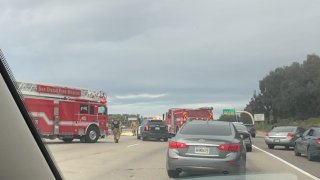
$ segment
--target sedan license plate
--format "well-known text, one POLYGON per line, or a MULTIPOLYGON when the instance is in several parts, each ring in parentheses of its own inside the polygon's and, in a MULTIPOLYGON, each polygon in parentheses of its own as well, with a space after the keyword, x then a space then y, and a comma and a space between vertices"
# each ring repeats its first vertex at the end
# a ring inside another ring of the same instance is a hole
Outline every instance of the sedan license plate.
POLYGON ((155 130, 160 130, 160 127, 155 127, 155 130))
POLYGON ((207 147, 202 147, 198 146, 200 147, 195 147, 195 153, 198 154, 202 154, 209 155, 210 151, 211 150, 207 147))
POLYGON ((274 139, 274 142, 279 143, 280 141, 280 139, 274 139))

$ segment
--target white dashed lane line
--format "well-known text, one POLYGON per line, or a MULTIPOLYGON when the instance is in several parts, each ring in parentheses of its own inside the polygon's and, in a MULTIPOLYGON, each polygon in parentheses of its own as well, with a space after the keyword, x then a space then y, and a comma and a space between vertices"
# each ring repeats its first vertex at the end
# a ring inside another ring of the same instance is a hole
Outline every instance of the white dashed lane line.
POLYGON ((126 147, 128 148, 140 145, 140 143, 136 144, 133 144, 126 147))

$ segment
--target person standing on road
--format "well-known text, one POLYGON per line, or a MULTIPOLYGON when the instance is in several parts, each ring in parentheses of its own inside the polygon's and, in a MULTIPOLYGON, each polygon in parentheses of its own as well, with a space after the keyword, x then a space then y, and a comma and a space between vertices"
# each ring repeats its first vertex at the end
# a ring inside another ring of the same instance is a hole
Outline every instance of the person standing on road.
POLYGON ((131 124, 130 128, 131 128, 133 136, 136 136, 137 122, 136 121, 132 121, 131 124))
POLYGON ((118 143, 120 138, 121 130, 121 125, 120 121, 116 119, 117 120, 113 120, 111 126, 112 131, 114 136, 114 139, 115 143, 118 143))

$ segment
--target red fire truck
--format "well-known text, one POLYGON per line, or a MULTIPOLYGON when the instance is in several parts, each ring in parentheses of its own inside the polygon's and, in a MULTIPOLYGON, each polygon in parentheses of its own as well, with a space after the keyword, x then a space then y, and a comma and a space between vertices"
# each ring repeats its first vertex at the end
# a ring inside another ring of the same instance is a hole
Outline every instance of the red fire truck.
POLYGON ((176 134, 176 133, 183 124, 188 120, 213 120, 213 108, 211 107, 203 107, 201 108, 193 109, 179 108, 175 108, 169 109, 167 113, 165 114, 164 115, 164 119, 168 126, 169 132, 169 134, 176 134))
POLYGON ((101 91, 95 91, 84 89, 66 87, 62 86, 39 84, 34 83, 18 82, 17 85, 19 90, 23 95, 25 105, 30 114, 33 119, 38 131, 43 138, 53 139, 58 138, 66 142, 70 142, 74 139, 79 139, 83 142, 90 143, 95 143, 100 137, 103 138, 108 134, 108 128, 107 99, 105 93, 101 91))

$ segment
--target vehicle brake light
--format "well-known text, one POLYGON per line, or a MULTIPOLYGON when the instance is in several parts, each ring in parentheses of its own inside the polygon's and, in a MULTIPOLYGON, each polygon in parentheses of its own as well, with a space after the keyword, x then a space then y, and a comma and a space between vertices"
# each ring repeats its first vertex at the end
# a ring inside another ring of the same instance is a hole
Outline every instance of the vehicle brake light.
POLYGON ((320 138, 315 141, 317 142, 315 143, 320 144, 320 138))
POLYGON ((236 152, 240 152, 240 144, 222 144, 218 146, 218 149, 222 151, 227 151, 236 152))
POLYGON ((288 132, 287 137, 293 138, 295 135, 293 133, 289 133, 288 132))
POLYGON ((188 145, 184 143, 174 141, 170 141, 169 144, 169 149, 183 149, 188 148, 188 145))
POLYGON ((146 131, 150 131, 150 125, 149 127, 148 125, 144 127, 145 132, 146 131))

